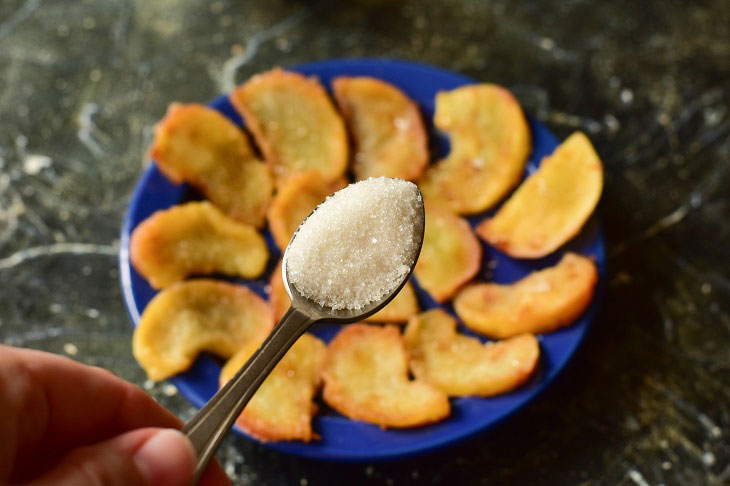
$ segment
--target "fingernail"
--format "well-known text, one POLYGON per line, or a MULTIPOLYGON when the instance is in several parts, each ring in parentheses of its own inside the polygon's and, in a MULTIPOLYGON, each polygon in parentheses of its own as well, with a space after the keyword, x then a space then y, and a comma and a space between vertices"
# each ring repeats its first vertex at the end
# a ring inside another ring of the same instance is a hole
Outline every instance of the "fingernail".
POLYGON ((195 460, 194 451, 190 442, 181 432, 173 429, 164 429, 152 436, 136 453, 133 459, 143 480, 150 485, 164 484, 169 485, 178 485, 189 484, 192 478, 195 460))

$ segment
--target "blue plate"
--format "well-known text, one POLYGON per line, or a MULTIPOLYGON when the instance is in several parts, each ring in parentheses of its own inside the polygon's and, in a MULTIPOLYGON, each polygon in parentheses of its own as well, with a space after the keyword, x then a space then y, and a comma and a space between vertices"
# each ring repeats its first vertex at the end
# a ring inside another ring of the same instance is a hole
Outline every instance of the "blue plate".
MULTIPOLYGON (((514 392, 491 398, 461 398, 452 400, 452 415, 443 422, 410 430, 383 430, 375 426, 349 420, 324 406, 314 421, 314 429, 322 436, 322 440, 306 444, 295 442, 267 443, 266 446, 284 452, 311 458, 346 461, 371 461, 400 458, 433 450, 466 438, 496 424, 528 403, 547 387, 562 370, 581 342, 598 309, 598 298, 594 298, 590 307, 576 323, 564 329, 539 337, 542 354, 539 370, 529 382, 514 392)), ((465 76, 429 66, 393 60, 369 59, 325 61, 293 67, 294 71, 317 76, 327 88, 333 78, 340 75, 365 75, 377 77, 398 86, 420 105, 432 139, 432 150, 437 158, 448 152, 448 140, 434 132, 432 123, 435 93, 475 82, 465 76)), ((135 189, 122 226, 120 255, 121 283, 127 309, 134 326, 138 324, 141 312, 156 293, 130 265, 128 248, 131 231, 142 221, 154 212, 197 197, 187 186, 171 184, 152 163, 142 176, 135 189)), ((553 255, 540 260, 515 260, 488 246, 484 246, 484 264, 478 279, 500 282, 512 282, 533 271, 555 263, 566 250, 594 256, 601 276, 596 296, 601 296, 605 270, 604 242, 597 219, 593 217, 579 235, 553 255)), ((182 394, 196 406, 200 407, 216 392, 221 363, 215 357, 204 355, 199 358, 192 369, 172 379, 182 394)), ((543 157, 551 153, 559 142, 545 126, 529 117, 533 140, 533 150, 527 168, 528 174, 535 170, 543 157)), ((272 254, 271 263, 265 276, 255 281, 239 281, 265 297, 265 288, 271 271, 280 254, 267 232, 266 236, 272 254)), ((209 104, 241 126, 242 120, 224 95, 209 104)), ((324 324, 313 329, 314 333, 327 341, 336 333, 337 326, 324 324)), ((415 283, 422 308, 427 309, 439 305, 415 283)), ((469 219, 474 226, 489 213, 469 219)))

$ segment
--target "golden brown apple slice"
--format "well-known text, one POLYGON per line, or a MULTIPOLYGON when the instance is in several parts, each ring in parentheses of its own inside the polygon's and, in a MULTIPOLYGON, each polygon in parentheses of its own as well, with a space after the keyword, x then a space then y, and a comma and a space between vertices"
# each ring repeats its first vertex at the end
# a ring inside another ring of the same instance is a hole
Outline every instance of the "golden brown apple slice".
POLYGON ((273 181, 269 168, 256 157, 244 133, 230 120, 214 109, 198 104, 173 104, 155 129, 155 138, 149 155, 165 175, 175 183, 186 182, 200 190, 207 198, 232 218, 259 227, 263 225, 267 207, 272 195, 273 181))
POLYGON ((372 77, 356 77, 342 76, 335 78, 332 84, 335 98, 352 136, 354 144, 354 162, 353 169, 356 180, 382 176, 416 181, 420 178, 428 162, 428 141, 423 121, 417 105, 399 89, 391 84, 372 77))
POLYGON ((190 275, 217 273, 252 278, 259 276, 264 271, 268 256, 268 250, 262 236, 251 226, 234 221, 208 202, 192 202, 158 211, 138 225, 133 232, 130 241, 130 259, 135 269, 149 281, 150 285, 157 289, 165 287, 190 275))
POLYGON ((527 179, 497 212, 493 218, 483 221, 477 229, 479 236, 508 255, 518 258, 540 258, 553 252, 577 234, 595 209, 601 194, 603 182, 602 163, 585 134, 576 132, 563 142, 552 155, 543 160, 538 170, 527 179))
POLYGON ((527 159, 531 150, 530 131, 522 111, 516 99, 504 88, 491 84, 476 84, 437 94, 434 126, 450 135, 451 151, 446 158, 428 168, 420 186, 426 198, 446 205, 456 212, 462 214, 474 214, 489 209, 505 196, 521 179, 527 159))
POLYGON ((260 344, 273 326, 273 316, 267 303, 246 287, 214 280, 192 280, 179 283, 157 294, 146 307, 133 336, 133 354, 151 380, 161 380, 186 370, 191 367, 199 353, 206 351, 227 359, 244 346, 260 344))
POLYGON ((479 268, 481 261, 482 249, 478 240, 474 235, 467 221, 457 216, 449 210, 431 203, 426 202, 426 226, 422 250, 414 271, 419 284, 438 302, 442 302, 448 299, 464 284, 473 278, 479 268))
POLYGON ((418 313, 420 309, 417 297, 414 289, 410 281, 406 283, 399 293, 383 308, 365 320, 369 322, 390 323, 404 323, 412 316, 418 313))
POLYGON ((537 367, 539 355, 539 346, 533 334, 523 334, 504 341, 482 344, 478 339, 458 333, 456 320, 441 309, 435 309, 410 318, 405 334, 405 341, 410 360, 410 368, 416 377, 430 383, 450 396, 490 396, 508 392, 516 388, 525 382, 537 367))
POLYGON ((345 172, 348 156, 348 143, 344 124, 324 89, 317 80, 297 73, 275 69, 253 77, 231 93, 230 100, 245 120, 246 127, 250 130, 275 175, 278 185, 294 173, 315 170, 330 180, 340 177, 345 172))
MULTIPOLYGON (((326 353, 326 343, 308 333, 299 338, 261 385, 236 421, 248 434, 262 441, 275 441, 296 440, 307 442, 317 437, 312 431, 311 420, 317 409, 313 399, 320 385, 320 372, 326 353)), ((252 343, 238 351, 223 367, 220 377, 221 387, 230 380, 256 350, 259 344, 252 343)))
POLYGON ((454 307, 458 315, 468 327, 479 333, 496 338, 506 338, 525 333, 539 333, 552 331, 570 324, 582 314, 591 302, 598 276, 595 264, 590 258, 572 253, 566 253, 556 266, 537 271, 512 284, 483 283, 470 286, 461 291, 454 300, 454 307))
POLYGON ((330 343, 323 371, 324 385, 323 395, 326 402, 336 410, 349 418, 375 424, 381 427, 413 427, 439 421, 450 415, 450 407, 446 394, 421 380, 409 381, 407 357, 402 337, 396 327, 390 326, 370 326, 362 324, 353 324, 344 328, 330 343))
POLYGON ((287 246, 292 236, 302 221, 328 196, 347 185, 346 179, 340 178, 329 180, 316 171, 312 171, 294 174, 281 185, 269 208, 268 215, 269 228, 278 247, 283 251, 287 246))
POLYGON ((269 299, 275 318, 277 322, 285 315, 291 304, 290 298, 286 291, 283 281, 282 272, 282 261, 280 260, 270 277, 269 284, 269 299))
MULTIPOLYGON (((370 317, 365 320, 375 322, 401 323, 408 320, 411 316, 416 314, 420 310, 415 291, 411 283, 407 282, 401 291, 382 309, 370 317)), ((281 271, 281 260, 270 277, 270 295, 269 300, 277 321, 283 317, 290 305, 290 300, 283 283, 281 271)))

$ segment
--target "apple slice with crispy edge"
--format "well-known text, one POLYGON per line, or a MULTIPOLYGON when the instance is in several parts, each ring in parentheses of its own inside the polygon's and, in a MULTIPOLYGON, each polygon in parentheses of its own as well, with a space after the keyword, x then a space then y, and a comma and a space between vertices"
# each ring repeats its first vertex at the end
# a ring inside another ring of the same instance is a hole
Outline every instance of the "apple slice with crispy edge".
POLYGON ((261 343, 273 326, 272 312, 266 302, 246 287, 225 282, 201 279, 178 283, 158 293, 147 305, 133 334, 133 354, 151 380, 161 380, 186 370, 192 366, 199 353, 207 351, 227 359, 246 345, 261 343))
POLYGON ((493 84, 475 84, 436 94, 435 126, 450 136, 451 150, 447 157, 427 169, 420 185, 425 198, 442 203, 461 214, 474 214, 489 209, 505 196, 521 179, 531 148, 531 139, 528 124, 518 102, 508 90, 493 84))
POLYGON ((271 233, 277 245, 281 250, 285 250, 292 236, 302 221, 328 196, 347 185, 347 180, 343 178, 338 178, 334 180, 328 180, 317 171, 309 171, 295 174, 282 183, 269 208, 267 216, 271 233))
POLYGON ((284 316, 291 305, 290 298, 284 286, 282 274, 282 262, 281 258, 270 276, 269 285, 269 301, 273 311, 275 318, 277 322, 284 316))
POLYGON ((442 302, 448 299, 464 284, 473 278, 478 271, 481 262, 482 250, 481 245, 473 233, 467 221, 459 217, 447 209, 427 201, 425 206, 426 210, 426 223, 424 239, 421 254, 414 270, 418 282, 437 302, 442 302))
POLYGON ((263 272, 269 255, 264 238, 253 227, 231 219, 210 203, 204 201, 187 203, 156 212, 137 226, 130 237, 130 259, 135 269, 155 288, 163 288, 190 275, 219 273, 247 278, 255 278, 263 272))
MULTIPOLYGON (((415 291, 411 283, 408 281, 398 294, 382 309, 365 320, 370 322, 393 323, 404 323, 413 315, 417 314, 420 310, 415 291)), ((270 293, 269 300, 273 310, 275 318, 278 322, 284 315, 290 306, 290 300, 283 283, 280 261, 270 277, 270 293)))
POLYGON ((479 333, 496 338, 506 338, 525 333, 536 333, 549 332, 571 324, 585 311, 591 301, 598 278, 596 266, 591 258, 573 253, 566 253, 557 265, 532 273, 520 280, 511 284, 483 283, 472 285, 461 291, 454 300, 454 309, 466 326, 479 333))
POLYGON ((375 424, 383 428, 405 428, 428 424, 442 420, 450 414, 450 407, 446 394, 421 380, 410 381, 408 377, 407 355, 402 337, 395 326, 371 326, 363 324, 352 324, 341 330, 330 343, 322 374, 324 381, 323 397, 326 402, 336 410, 349 418, 375 424))
POLYGON ((379 311, 364 320, 369 322, 388 323, 404 323, 412 316, 418 313, 420 308, 416 294, 412 284, 408 281, 395 297, 379 311))
MULTIPOLYGON (((236 421, 248 434, 262 441, 275 441, 296 440, 307 442, 318 437, 313 433, 311 422, 317 408, 313 400, 321 382, 320 373, 326 353, 326 346, 324 342, 310 334, 305 332, 294 344, 260 386, 236 421)), ((220 386, 225 385, 246 362, 256 350, 259 344, 250 343, 235 354, 223 367, 220 377, 220 386)))
POLYGON ((298 73, 276 69, 254 76, 231 93, 230 100, 245 121, 246 126, 254 136, 257 144, 274 173, 278 185, 294 173, 314 170, 320 172, 326 179, 334 179, 343 175, 348 161, 348 142, 344 123, 324 89, 316 78, 310 78, 298 73))
POLYGON ((482 344, 478 339, 458 333, 456 320, 442 309, 434 309, 411 318, 405 332, 405 344, 410 357, 410 367, 415 377, 430 383, 450 396, 491 396, 511 391, 525 382, 537 367, 539 355, 539 345, 533 334, 523 334, 504 341, 482 344))
POLYGON ((552 155, 544 159, 537 171, 530 176, 505 203, 492 218, 482 222, 477 229, 479 236, 489 243, 512 257, 521 258, 539 258, 550 254, 576 235, 587 221, 599 201, 603 184, 603 174, 601 162, 587 137, 580 132, 576 132, 563 142, 552 155))
POLYGON ((341 76, 334 79, 332 85, 334 96, 352 136, 354 145, 353 170, 356 180, 382 176, 417 181, 421 176, 428 162, 428 139, 420 112, 416 104, 401 90, 389 83, 375 78, 366 76, 358 77, 341 76))
POLYGON ((200 190, 214 204, 231 217, 241 222, 260 227, 264 224, 266 210, 272 196, 273 178, 268 167, 256 157, 245 134, 231 121, 216 110, 203 105, 192 104, 172 104, 164 118, 156 125, 154 141, 148 153, 163 174, 175 183, 186 182, 200 190))

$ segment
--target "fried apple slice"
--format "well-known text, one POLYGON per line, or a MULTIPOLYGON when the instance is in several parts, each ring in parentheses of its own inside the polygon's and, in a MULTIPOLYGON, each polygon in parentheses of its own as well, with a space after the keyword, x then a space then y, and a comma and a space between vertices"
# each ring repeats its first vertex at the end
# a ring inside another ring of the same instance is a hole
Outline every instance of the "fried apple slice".
POLYGON ((277 322, 283 317, 291 305, 291 301, 283 283, 282 270, 282 261, 280 260, 270 277, 269 285, 270 287, 269 299, 275 318, 277 322))
POLYGON ((450 414, 450 406, 446 395, 434 387, 420 380, 409 381, 407 357, 402 337, 395 326, 370 326, 362 324, 353 324, 346 327, 330 342, 323 370, 324 387, 323 396, 326 402, 336 410, 349 418, 372 423, 384 428, 390 427, 399 428, 412 427, 440 421, 450 414))
POLYGON ((504 341, 482 344, 478 339, 458 333, 456 320, 441 309, 435 309, 410 318, 405 334, 405 341, 410 360, 410 367, 415 377, 430 383, 450 396, 491 396, 511 391, 525 382, 536 368, 539 356, 538 342, 532 334, 523 334, 504 341))
POLYGON ((418 313, 420 309, 417 297, 414 289, 410 281, 406 283, 399 293, 383 308, 365 320, 370 322, 389 323, 404 323, 412 316, 418 313))
POLYGON ((264 223, 266 209, 272 196, 273 180, 269 168, 256 157, 244 133, 231 121, 216 110, 200 104, 173 104, 155 129, 155 138, 149 154, 163 174, 175 183, 186 182, 200 190, 207 198, 232 218, 259 227, 264 223))
POLYGON ((599 200, 603 184, 603 174, 601 162, 587 137, 580 132, 576 132, 563 142, 551 155, 543 160, 538 170, 527 179, 497 212, 493 218, 483 221, 477 229, 479 236, 508 255, 518 258, 539 258, 550 254, 577 234, 593 212, 599 200))
POLYGON ((526 162, 531 150, 531 140, 529 128, 519 104, 509 91, 499 86, 491 84, 476 84, 437 94, 434 126, 450 135, 451 151, 446 158, 428 168, 421 184, 421 188, 426 199, 441 202, 459 214, 474 214, 489 209, 507 194, 519 181, 523 174, 526 162))
MULTIPOLYGON (((262 441, 275 441, 296 440, 308 442, 317 436, 312 432, 311 421, 317 407, 313 401, 320 384, 320 372, 326 353, 326 343, 308 333, 300 337, 273 370, 258 389, 236 421, 248 434, 262 441)), ((259 344, 252 343, 239 351, 226 363, 221 372, 220 379, 221 387, 233 377, 255 351, 259 344)))
POLYGON ((248 345, 258 345, 266 336, 273 326, 273 316, 267 303, 246 287, 225 282, 201 279, 177 283, 156 295, 146 307, 133 336, 133 354, 151 380, 162 380, 190 368, 200 352, 207 351, 227 359, 240 349, 248 345))
POLYGON ((556 266, 537 271, 512 284, 483 283, 470 286, 461 291, 454 300, 454 307, 458 315, 468 327, 479 333, 496 338, 506 338, 525 333, 539 333, 552 331, 570 324, 581 315, 590 304, 598 278, 596 267, 591 258, 567 252, 556 266))
POLYGON ((347 185, 347 180, 343 178, 338 178, 334 180, 328 180, 317 171, 311 171, 294 174, 281 185, 268 211, 269 228, 278 247, 283 251, 287 246, 292 236, 302 221, 328 196, 347 185))
MULTIPOLYGON (((419 306, 415 291, 411 283, 407 282, 401 291, 382 309, 365 320, 372 322, 379 322, 398 323, 407 321, 411 316, 419 312, 419 306)), ((281 270, 281 260, 270 277, 270 303, 277 321, 283 317, 290 305, 290 299, 284 287, 281 270)))
POLYGON ((315 78, 308 78, 301 74, 275 69, 253 77, 231 93, 230 100, 244 119, 246 126, 251 132, 275 175, 278 185, 294 173, 314 170, 331 180, 341 176, 345 172, 348 156, 348 143, 344 124, 323 87, 315 78))
POLYGON ((353 139, 355 152, 353 169, 356 180, 382 176, 416 181, 420 178, 428 162, 428 141, 423 121, 417 105, 399 89, 391 84, 372 77, 354 77, 342 76, 334 79, 332 86, 335 99, 342 113, 353 139))
POLYGON ((480 266, 482 251, 481 245, 473 233, 467 221, 454 214, 449 210, 427 201, 426 206, 426 224, 423 244, 420 256, 414 271, 419 284, 438 302, 442 302, 449 298, 464 284, 473 278, 480 266))
POLYGON ((137 226, 132 234, 130 242, 130 259, 135 269, 155 288, 163 288, 190 275, 216 273, 252 278, 259 276, 264 270, 269 255, 264 239, 253 227, 231 219, 209 202, 191 202, 156 212, 137 226))

